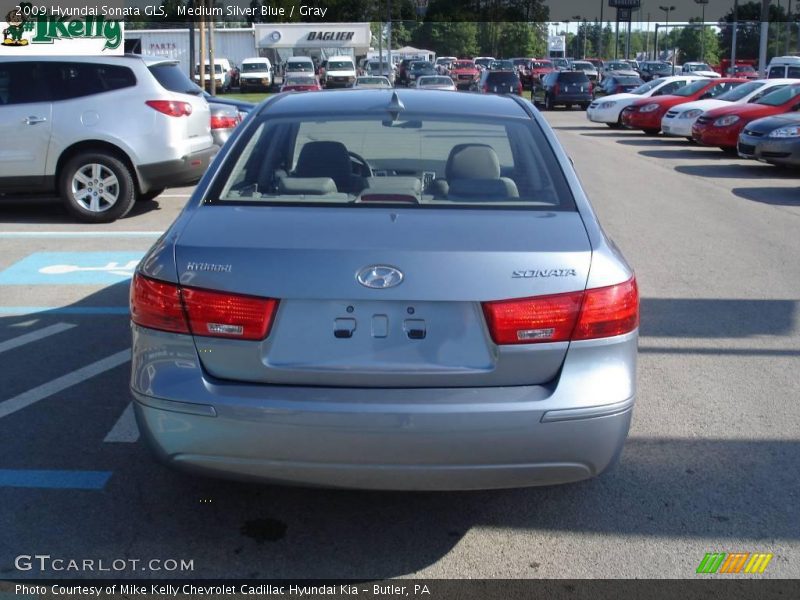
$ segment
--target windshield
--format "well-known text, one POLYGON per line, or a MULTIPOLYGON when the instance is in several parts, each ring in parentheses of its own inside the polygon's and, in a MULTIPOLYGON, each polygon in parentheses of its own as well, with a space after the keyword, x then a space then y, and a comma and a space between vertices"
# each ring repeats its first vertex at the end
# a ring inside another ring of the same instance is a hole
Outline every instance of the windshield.
POLYGON ((316 85, 316 77, 289 77, 285 79, 284 85, 291 86, 312 86, 316 85))
POLYGON ((438 116, 431 118, 417 114, 406 114, 394 121, 386 112, 368 116, 325 117, 321 112, 306 116, 272 118, 262 113, 252 125, 244 130, 225 161, 209 193, 210 203, 239 203, 294 204, 355 207, 392 202, 414 207, 454 208, 497 207, 531 208, 545 210, 575 210, 572 196, 552 148, 539 126, 533 120, 467 116, 438 116), (352 155, 361 157, 369 167, 353 169, 352 155), (372 176, 376 172, 384 173, 382 177, 372 176))
POLYGON ((640 78, 633 76, 617 76, 612 79, 618 84, 621 85, 641 85, 642 81, 640 78))
POLYGON ((755 91, 761 88, 765 85, 763 82, 751 82, 742 84, 727 92, 717 97, 718 100, 733 102, 740 100, 755 91))
POLYGON ((356 80, 358 85, 378 85, 386 87, 390 87, 390 83, 386 78, 382 77, 360 77, 356 80))
POLYGON ((326 69, 329 70, 353 70, 354 68, 353 63, 349 61, 343 60, 329 60, 326 69))
POLYGON ((577 61, 572 63, 574 68, 586 71, 587 70, 592 71, 596 70, 595 66, 588 62, 577 61))
POLYGON ((702 71, 712 71, 711 67, 704 63, 690 63, 692 64, 687 64, 683 66, 683 71, 687 72, 702 71))
POLYGON ((672 92, 672 95, 684 97, 690 96, 700 91, 709 85, 709 80, 703 79, 698 81, 690 83, 680 89, 676 91, 672 92))
POLYGON ((367 64, 367 69, 376 71, 380 70, 387 71, 389 70, 389 66, 387 62, 381 63, 375 62, 371 62, 367 64))
MULTIPOLYGON (((215 74, 219 74, 223 72, 222 65, 216 64, 215 65, 215 74)), ((204 68, 207 75, 210 71, 210 64, 205 64, 204 68)), ((200 65, 196 65, 195 69, 195 73, 199 75, 200 69, 200 65)))
POLYGON ((452 69, 456 70, 457 69, 474 69, 474 63, 465 61, 461 61, 453 63, 452 69))
POLYGON ((430 76, 428 77, 424 77, 419 80, 419 84, 421 87, 428 86, 453 86, 453 81, 448 77, 442 76, 434 77, 430 76))
POLYGON ((429 62, 414 62, 411 66, 411 70, 416 70, 433 69, 433 65, 429 62))
POLYGON ((768 94, 755 103, 770 106, 778 106, 788 102, 800 95, 800 86, 797 85, 793 86, 789 86, 768 94))
POLYGON ((289 61, 285 70, 290 71, 313 72, 314 70, 312 63, 304 61, 289 61))
POLYGON ((250 72, 267 71, 269 70, 268 64, 266 62, 262 63, 243 63, 241 70, 244 73, 250 72))
POLYGON ((610 71, 613 70, 629 70, 632 68, 629 64, 621 62, 612 62, 607 65, 606 69, 610 71))
POLYGON ((744 65, 746 66, 739 66, 735 67, 735 72, 738 73, 751 73, 755 72, 755 70, 753 66, 749 65, 744 65))
POLYGON ((640 95, 644 94, 652 90, 656 87, 664 83, 663 79, 654 79, 629 92, 633 94, 640 95))
POLYGON ((546 61, 534 61, 532 64, 532 68, 552 68, 553 66, 552 62, 546 61))
POLYGON ((512 62, 507 60, 495 60, 490 63, 489 68, 493 70, 508 70, 513 69, 514 66, 512 62))

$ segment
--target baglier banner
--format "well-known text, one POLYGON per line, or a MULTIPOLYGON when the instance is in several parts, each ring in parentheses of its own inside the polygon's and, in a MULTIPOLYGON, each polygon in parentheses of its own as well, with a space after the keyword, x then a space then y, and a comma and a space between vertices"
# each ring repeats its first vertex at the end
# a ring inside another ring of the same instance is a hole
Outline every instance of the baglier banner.
POLYGON ((107 18, 101 14, 75 18, 46 14, 27 3, 23 3, 9 11, 5 16, 5 21, 0 23, 3 38, 0 44, 0 56, 53 55, 118 55, 124 52, 123 36, 124 28, 122 21, 107 18))

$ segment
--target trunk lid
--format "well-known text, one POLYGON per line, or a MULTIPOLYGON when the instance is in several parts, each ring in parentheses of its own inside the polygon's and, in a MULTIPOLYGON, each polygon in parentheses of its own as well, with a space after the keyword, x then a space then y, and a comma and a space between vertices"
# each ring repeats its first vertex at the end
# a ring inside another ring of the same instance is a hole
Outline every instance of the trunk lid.
POLYGON ((373 387, 436 387, 539 384, 552 380, 557 374, 569 343, 563 342, 498 347, 490 339, 480 302, 569 292, 585 289, 592 251, 579 213, 563 212, 360 208, 206 206, 194 214, 176 243, 176 262, 181 285, 281 300, 268 338, 258 342, 195 336, 200 358, 209 374, 223 379, 282 384, 373 387), (357 275, 372 264, 398 268, 405 276, 398 286, 374 290, 359 283, 357 275))

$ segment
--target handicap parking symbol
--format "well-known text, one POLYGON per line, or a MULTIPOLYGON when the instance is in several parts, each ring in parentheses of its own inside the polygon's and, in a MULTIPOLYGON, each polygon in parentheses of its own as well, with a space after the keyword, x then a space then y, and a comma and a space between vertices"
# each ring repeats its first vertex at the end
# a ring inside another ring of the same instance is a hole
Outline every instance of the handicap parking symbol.
POLYGON ((122 282, 130 279, 143 256, 143 252, 38 252, 30 255, 0 272, 0 285, 59 285, 63 284, 78 285, 108 285, 122 282))

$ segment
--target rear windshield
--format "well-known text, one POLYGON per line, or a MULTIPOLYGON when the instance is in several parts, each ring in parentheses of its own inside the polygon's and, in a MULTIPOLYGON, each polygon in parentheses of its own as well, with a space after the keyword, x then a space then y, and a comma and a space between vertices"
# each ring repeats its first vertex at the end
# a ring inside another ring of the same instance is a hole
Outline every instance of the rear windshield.
POLYGON ((429 62, 419 61, 421 62, 414 62, 411 66, 412 70, 414 70, 433 69, 433 65, 429 62))
POLYGON ((506 84, 511 83, 515 84, 519 81, 518 77, 515 73, 511 72, 490 72, 487 76, 486 83, 496 84, 498 83, 502 84, 506 84))
POLYGON ((316 77, 289 77, 285 79, 284 85, 297 86, 295 85, 305 86, 316 85, 316 77))
POLYGON ((452 66, 452 69, 471 69, 475 67, 474 63, 470 62, 454 62, 452 66))
POLYGON ((585 82, 589 80, 586 74, 582 72, 560 72, 558 79, 560 82, 573 83, 585 82))
POLYGON ((487 207, 524 208, 547 210, 575 210, 574 201, 552 148, 537 124, 531 120, 440 116, 433 118, 416 114, 405 114, 393 121, 386 112, 371 116, 337 118, 320 116, 273 118, 264 115, 244 131, 223 166, 205 202, 214 203, 308 204, 330 206, 372 206, 390 203, 412 207, 463 208, 487 207))
POLYGON ((592 63, 586 62, 573 62, 573 68, 584 70, 595 70, 596 68, 592 63))
POLYGON ((756 102, 758 104, 773 106, 778 106, 788 102, 800 95, 800 86, 790 86, 771 93, 765 96, 756 102))
POLYGON ((162 87, 170 91, 181 93, 197 94, 201 91, 189 78, 184 72, 179 64, 159 64, 148 67, 150 71, 162 87))
POLYGON ((552 68, 553 64, 551 62, 547 61, 535 61, 531 63, 532 68, 552 68))

